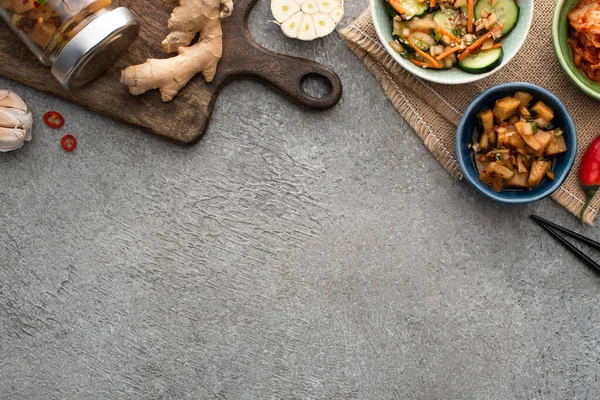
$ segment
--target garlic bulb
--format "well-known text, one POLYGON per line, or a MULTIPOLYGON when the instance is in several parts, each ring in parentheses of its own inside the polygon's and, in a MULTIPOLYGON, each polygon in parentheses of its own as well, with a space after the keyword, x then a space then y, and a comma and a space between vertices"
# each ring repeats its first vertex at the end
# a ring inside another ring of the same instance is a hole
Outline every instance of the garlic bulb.
POLYGON ((23 146, 24 142, 31 140, 31 134, 33 121, 32 114, 30 113, 26 104, 21 97, 10 91, 6 90, 0 90, 0 152, 6 152, 18 149, 23 146))
POLYGON ((326 36, 332 32, 343 17, 343 0, 271 0, 271 9, 274 17, 280 25, 284 34, 289 37, 307 41, 326 36))

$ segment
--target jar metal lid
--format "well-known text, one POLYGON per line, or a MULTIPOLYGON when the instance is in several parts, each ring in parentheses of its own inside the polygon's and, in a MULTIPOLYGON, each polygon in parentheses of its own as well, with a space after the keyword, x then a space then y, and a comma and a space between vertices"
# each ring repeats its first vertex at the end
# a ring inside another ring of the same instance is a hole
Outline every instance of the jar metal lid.
POLYGON ((125 7, 119 7, 100 16, 93 20, 71 39, 68 44, 64 47, 54 61, 51 70, 54 77, 67 89, 72 89, 80 87, 88 83, 107 70, 132 43, 136 38, 140 29, 139 22, 131 12, 125 7))

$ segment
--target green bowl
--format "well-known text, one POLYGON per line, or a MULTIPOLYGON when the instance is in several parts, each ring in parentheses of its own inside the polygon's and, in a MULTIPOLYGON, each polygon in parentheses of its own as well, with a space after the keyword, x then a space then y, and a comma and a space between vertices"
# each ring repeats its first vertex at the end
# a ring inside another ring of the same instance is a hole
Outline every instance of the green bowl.
POLYGON ((438 70, 426 69, 419 67, 404 59, 390 47, 388 43, 393 40, 392 35, 391 21, 392 19, 388 13, 385 6, 385 0, 371 0, 370 8, 375 29, 383 46, 393 59, 405 69, 417 76, 421 78, 432 82, 444 84, 465 84, 483 79, 495 73, 508 63, 517 53, 525 41, 532 21, 534 0, 519 0, 520 14, 518 22, 514 29, 502 40, 504 52, 504 56, 500 65, 493 70, 486 73, 478 74, 474 74, 468 73, 457 68, 453 68, 448 70, 438 70))
POLYGON ((578 0, 558 0, 553 16, 552 27, 552 37, 554 52, 561 67, 573 83, 584 93, 592 97, 600 100, 600 84, 591 80, 580 70, 574 64, 570 48, 567 42, 569 37, 569 24, 567 16, 568 12, 576 6, 578 0))

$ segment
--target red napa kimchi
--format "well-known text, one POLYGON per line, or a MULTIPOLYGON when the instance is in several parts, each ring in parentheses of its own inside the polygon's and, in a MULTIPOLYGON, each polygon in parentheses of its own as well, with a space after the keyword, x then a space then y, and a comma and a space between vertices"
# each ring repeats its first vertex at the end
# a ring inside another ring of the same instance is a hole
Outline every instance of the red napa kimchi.
POLYGON ((572 36, 569 40, 569 44, 572 50, 574 64, 593 81, 600 82, 600 1, 596 0, 581 0, 574 9, 569 12, 568 17, 572 30, 572 36))

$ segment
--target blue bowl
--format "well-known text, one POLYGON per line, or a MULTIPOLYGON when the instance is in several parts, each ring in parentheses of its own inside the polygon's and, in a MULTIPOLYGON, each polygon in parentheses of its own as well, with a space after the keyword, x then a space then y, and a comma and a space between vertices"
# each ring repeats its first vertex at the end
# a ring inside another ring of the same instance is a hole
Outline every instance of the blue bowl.
POLYGON ((473 101, 465 111, 458 125, 456 136, 456 154, 460 167, 465 178, 478 192, 491 199, 502 203, 513 204, 521 204, 534 202, 542 199, 552 194, 563 184, 573 166, 577 151, 577 140, 576 129, 567 109, 557 97, 546 89, 529 83, 516 82, 497 85, 484 92, 473 101), (504 190, 498 193, 489 188, 479 180, 471 151, 467 145, 473 141, 474 129, 478 128, 477 113, 487 108, 493 109, 496 100, 507 96, 511 96, 517 91, 524 91, 530 93, 533 97, 533 102, 540 100, 553 109, 555 116, 552 123, 555 127, 562 129, 567 148, 567 152, 557 156, 553 171, 555 175, 555 180, 545 179, 539 187, 531 190, 504 190))

